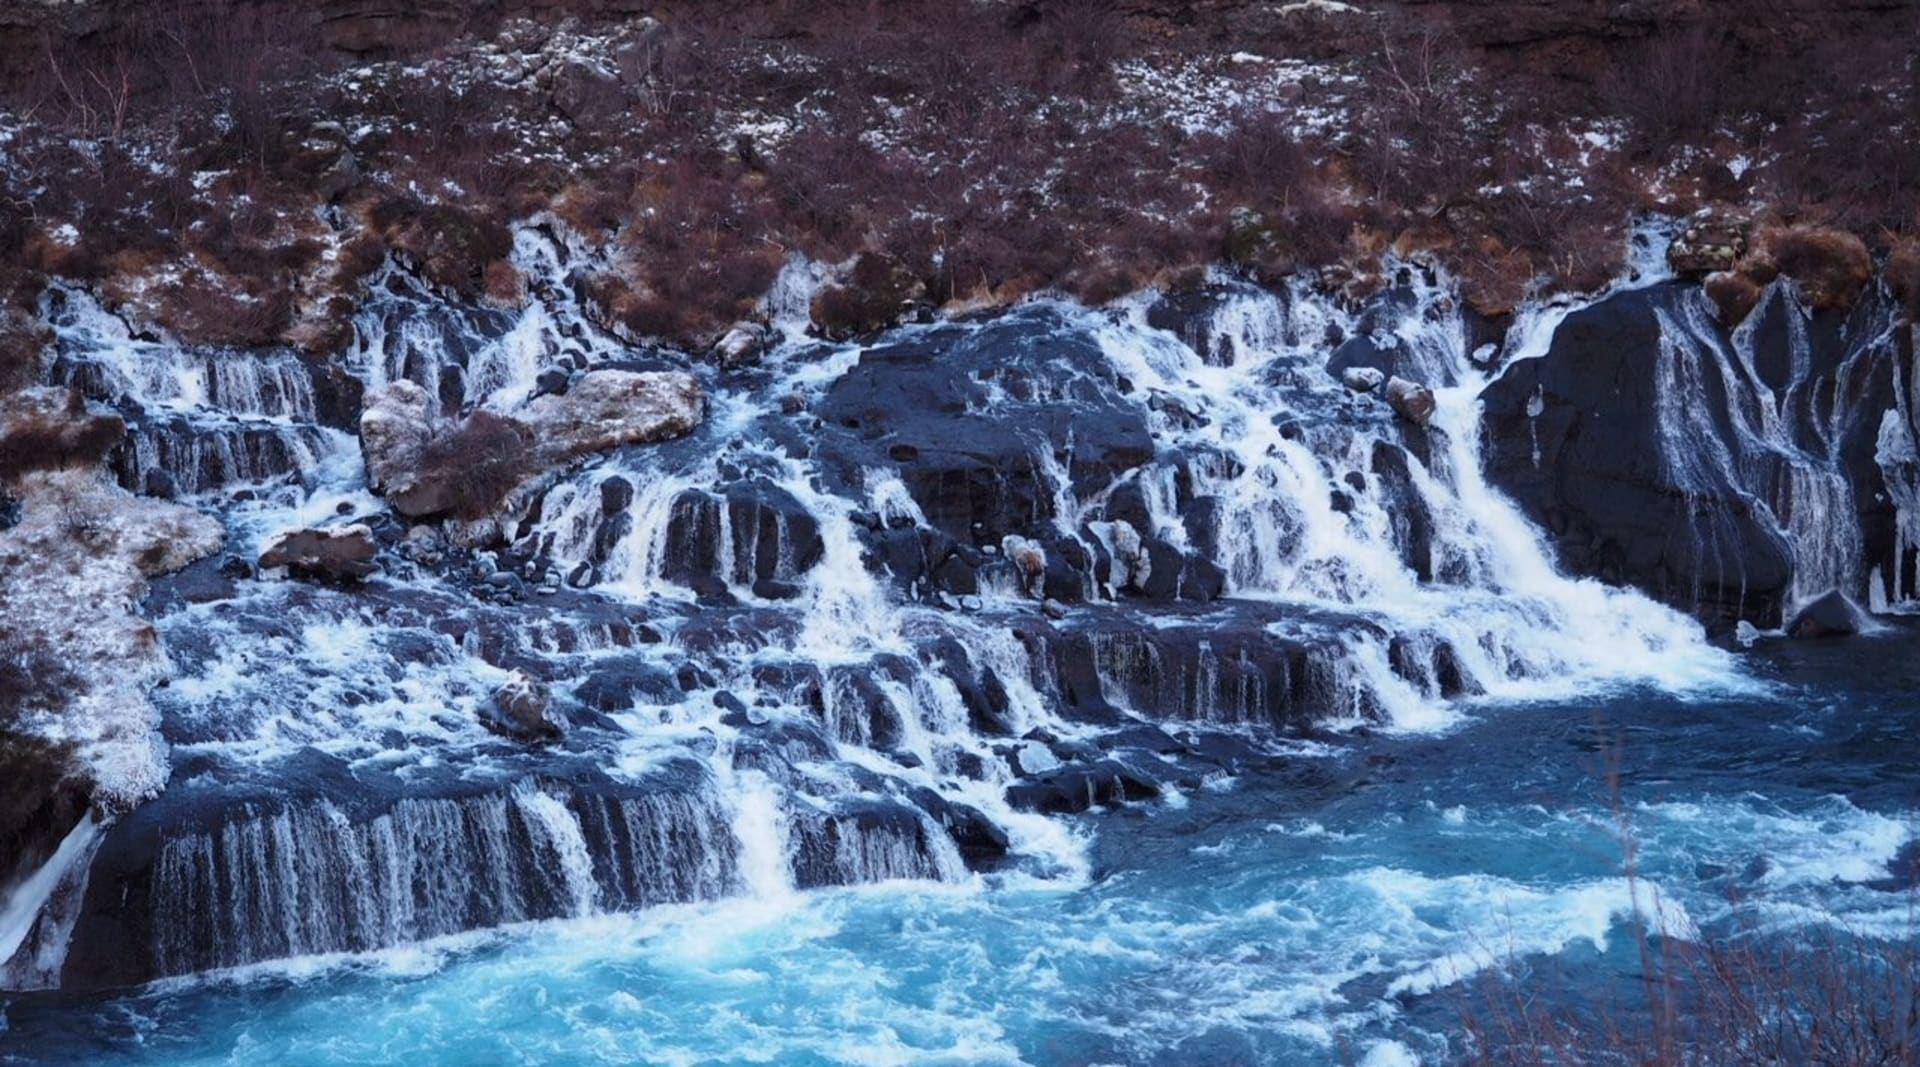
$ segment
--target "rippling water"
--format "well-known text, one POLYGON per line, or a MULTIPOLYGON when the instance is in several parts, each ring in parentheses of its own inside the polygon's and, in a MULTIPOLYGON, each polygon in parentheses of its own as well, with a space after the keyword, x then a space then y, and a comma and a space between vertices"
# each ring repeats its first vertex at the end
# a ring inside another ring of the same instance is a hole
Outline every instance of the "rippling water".
POLYGON ((1476 707, 1446 734, 1344 738, 1303 746, 1212 790, 1079 821, 1090 873, 1065 882, 990 875, 957 886, 899 883, 525 926, 357 958, 303 960, 93 999, 34 994, 6 1001, 0 1047, 5 1062, 130 1064, 1255 1063, 1440 1063, 1461 1048, 1458 1017, 1488 966, 1552 964, 1546 996, 1595 1003, 1632 994, 1635 892, 1623 876, 1619 829, 1627 821, 1642 851, 1638 903, 1672 933, 1711 938, 1733 924, 1803 938, 1812 922, 1871 937, 1910 937, 1910 879, 1894 877, 1912 845, 1919 746, 1905 728, 1920 682, 1911 631, 1836 643, 1763 645, 1751 662, 1766 695, 1687 700, 1631 689, 1577 702, 1476 707))

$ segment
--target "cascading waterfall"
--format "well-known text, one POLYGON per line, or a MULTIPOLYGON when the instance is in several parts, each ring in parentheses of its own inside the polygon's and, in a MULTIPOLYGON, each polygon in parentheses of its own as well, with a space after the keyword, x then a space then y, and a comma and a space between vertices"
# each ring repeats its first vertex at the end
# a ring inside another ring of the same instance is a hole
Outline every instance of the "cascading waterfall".
POLYGON ((1702 298, 1682 300, 1676 308, 1659 310, 1662 346, 1658 386, 1660 428, 1671 478, 1686 491, 1697 494, 1739 491, 1766 515, 1795 562, 1788 600, 1800 604, 1834 588, 1855 597, 1864 588, 1863 551, 1852 484, 1841 458, 1842 438, 1852 422, 1873 414, 1849 409, 1855 398, 1849 389, 1832 389, 1832 380, 1847 382, 1874 354, 1875 341, 1855 345, 1828 381, 1816 376, 1807 311, 1792 300, 1785 286, 1772 286, 1763 303, 1729 338, 1711 320, 1711 306, 1702 298), (1784 382, 1769 385, 1759 365, 1757 338, 1769 316, 1784 321, 1788 356, 1784 382), (1724 406, 1700 403, 1718 393, 1728 398, 1724 406))
MULTIPOLYGON (((405 527, 379 517, 386 573, 354 591, 250 578, 172 602, 157 623, 182 670, 159 695, 180 786, 102 835, 117 884, 146 886, 143 920, 89 896, 61 981, 101 985, 309 954, 355 952, 502 924, 742 895, 777 901, 805 888, 904 879, 956 880, 1009 865, 1042 876, 1085 876, 1084 844, 1050 814, 1178 792, 1231 772, 1202 735, 1249 747, 1342 722, 1423 729, 1445 722, 1456 697, 1579 691, 1621 680, 1683 687, 1725 681, 1728 662, 1685 617, 1630 592, 1561 575, 1536 529, 1482 476, 1476 399, 1488 380, 1446 281, 1407 265, 1388 295, 1358 311, 1300 285, 1275 293, 1219 278, 1188 305, 1146 294, 1100 310, 1038 299, 989 319, 905 327, 866 344, 814 342, 798 326, 820 269, 794 262, 767 303, 777 342, 754 367, 698 371, 709 394, 706 422, 687 439, 596 454, 554 474, 505 546, 431 562, 396 550, 405 527), (1327 370, 1329 348, 1359 343, 1439 396, 1431 426, 1413 427, 1327 370), (550 688, 569 732, 565 746, 533 750, 483 725, 488 699, 516 671, 550 688)), ((255 546, 274 528, 376 516, 352 437, 322 424, 329 405, 297 356, 192 352, 131 337, 72 293, 58 313, 65 381, 232 445, 228 424, 290 435, 307 450, 198 479, 159 445, 143 469, 166 469, 255 546), (219 496, 285 467, 306 481, 219 496)), ((443 415, 484 407, 511 413, 558 375, 633 363, 635 350, 593 326, 568 279, 587 257, 550 221, 517 232, 513 259, 532 295, 523 309, 460 306, 391 263, 360 316, 347 362, 369 387, 404 377, 425 386, 443 415)), ((1564 313, 1535 309, 1508 336, 1506 364, 1538 356, 1564 313)), ((1755 441, 1785 441, 1771 416, 1752 413, 1755 441)))
POLYGON ((303 476, 340 451, 357 447, 343 434, 322 424, 313 370, 291 351, 253 352, 222 348, 189 348, 140 336, 83 290, 57 285, 42 300, 42 314, 57 332, 56 354, 49 380, 118 407, 129 422, 126 440, 108 460, 120 483, 133 491, 194 496, 303 476))

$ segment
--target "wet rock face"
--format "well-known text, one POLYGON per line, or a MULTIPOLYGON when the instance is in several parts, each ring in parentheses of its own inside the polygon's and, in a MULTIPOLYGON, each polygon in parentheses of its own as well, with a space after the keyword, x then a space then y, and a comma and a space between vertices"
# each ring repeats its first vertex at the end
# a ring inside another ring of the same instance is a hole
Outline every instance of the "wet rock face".
POLYGON ((1062 335, 1043 316, 1013 317, 983 329, 945 329, 870 350, 827 393, 814 410, 823 421, 821 448, 843 468, 895 468, 930 525, 958 542, 996 545, 1003 537, 1045 527, 1056 514, 1057 487, 1089 500, 1153 457, 1154 446, 1142 411, 1124 400, 1127 390, 1103 355, 1082 338, 1062 335))
POLYGON ((1570 315, 1556 333, 1546 358, 1516 362, 1485 393, 1488 474, 1552 535, 1560 560, 1574 572, 1639 587, 1674 605, 1730 623, 1743 617, 1767 626, 1777 624, 1791 572, 1791 559, 1742 496, 1728 484, 1711 493, 1688 493, 1672 477, 1654 413, 1660 409, 1656 372, 1663 332, 1655 311, 1686 297, 1683 290, 1667 288, 1624 294, 1570 315))
POLYGON ((1726 333, 1707 298, 1692 286, 1664 286, 1619 294, 1567 317, 1544 358, 1516 362, 1483 393, 1487 474, 1551 535, 1560 561, 1576 573, 1633 585, 1712 624, 1777 626, 1798 575, 1843 571, 1860 597, 1870 570, 1893 571, 1893 531, 1873 442, 1883 413, 1892 405, 1890 352, 1860 346, 1875 309, 1811 312, 1778 285, 1770 289, 1740 335, 1726 333), (1857 545, 1831 540, 1832 530, 1860 531, 1857 545), (1754 413, 1765 407, 1779 414, 1763 422, 1754 413))

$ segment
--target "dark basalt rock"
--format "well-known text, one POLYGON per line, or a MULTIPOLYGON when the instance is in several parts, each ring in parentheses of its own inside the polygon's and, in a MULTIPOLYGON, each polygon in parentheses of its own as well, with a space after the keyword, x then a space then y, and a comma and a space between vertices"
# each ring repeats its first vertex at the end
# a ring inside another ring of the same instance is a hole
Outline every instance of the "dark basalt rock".
MULTIPOLYGON (((1694 442, 1677 456, 1662 436, 1656 383, 1663 354, 1662 316, 1682 318, 1687 302, 1705 299, 1691 286, 1661 286, 1619 294, 1567 317, 1545 357, 1513 363, 1483 394, 1488 476, 1552 535, 1560 561, 1577 573, 1640 587, 1660 599, 1721 625, 1744 619, 1765 627, 1779 624, 1793 566, 1788 548, 1767 511, 1749 493, 1770 493, 1788 481, 1785 460, 1764 454, 1753 461, 1762 468, 1736 486, 1704 450, 1738 447, 1728 414, 1729 388, 1715 360, 1701 360, 1689 370, 1700 384, 1684 402, 1705 406, 1721 441, 1694 442), (1683 485, 1676 471, 1688 471, 1694 483, 1683 485)), ((1832 519, 1862 524, 1869 567, 1893 574, 1891 514, 1873 452, 1880 416, 1892 403, 1890 362, 1879 351, 1848 366, 1871 309, 1820 313, 1804 320, 1812 364, 1791 392, 1779 391, 1793 372, 1787 330, 1798 312, 1776 288, 1750 325, 1761 385, 1787 404, 1782 416, 1804 436, 1804 447, 1821 448, 1813 428, 1844 412, 1836 458, 1851 483, 1859 514, 1832 519)))
POLYGON ((1860 632, 1855 608, 1839 590, 1831 590, 1800 609, 1786 628, 1788 634, 1795 639, 1815 639, 1850 636, 1860 632))
POLYGON ((1097 806, 1112 806, 1132 801, 1149 800, 1161 795, 1162 787, 1121 761, 1109 759, 1090 766, 1064 766, 1037 778, 1010 786, 1007 791, 1007 802, 1017 809, 1054 814, 1080 813, 1097 806))
POLYGON ((894 467, 930 524, 958 542, 996 545, 1005 535, 1042 530, 1054 517, 1055 492, 1045 462, 1059 465, 1079 499, 1092 498, 1153 456, 1154 446, 1143 413, 1128 401, 1111 365, 1085 338, 1065 332, 1051 311, 1013 313, 991 324, 937 330, 867 351, 812 410, 822 418, 820 451, 842 471, 894 467))
POLYGON ((721 495, 690 489, 674 501, 667 531, 667 561, 662 573, 669 578, 716 597, 711 582, 750 585, 762 581, 790 582, 816 565, 824 549, 816 518, 787 491, 762 478, 729 484, 721 495), (722 548, 730 546, 730 558, 721 558, 722 548), (730 536, 722 538, 723 523, 730 536))

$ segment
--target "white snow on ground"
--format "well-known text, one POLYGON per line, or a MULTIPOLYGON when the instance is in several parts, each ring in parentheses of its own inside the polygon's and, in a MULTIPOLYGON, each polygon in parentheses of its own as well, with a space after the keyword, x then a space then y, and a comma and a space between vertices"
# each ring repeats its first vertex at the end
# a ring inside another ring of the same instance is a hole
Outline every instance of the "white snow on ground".
POLYGON ((24 725, 51 739, 73 741, 96 787, 96 801, 111 810, 123 809, 160 791, 169 773, 157 713, 147 698, 150 690, 168 677, 171 668, 155 629, 137 613, 147 576, 171 571, 218 550, 224 541, 219 524, 190 508, 132 495, 91 469, 28 474, 14 490, 22 502, 20 523, 0 533, 0 615, 21 636, 77 676, 82 692, 58 713, 24 725))

